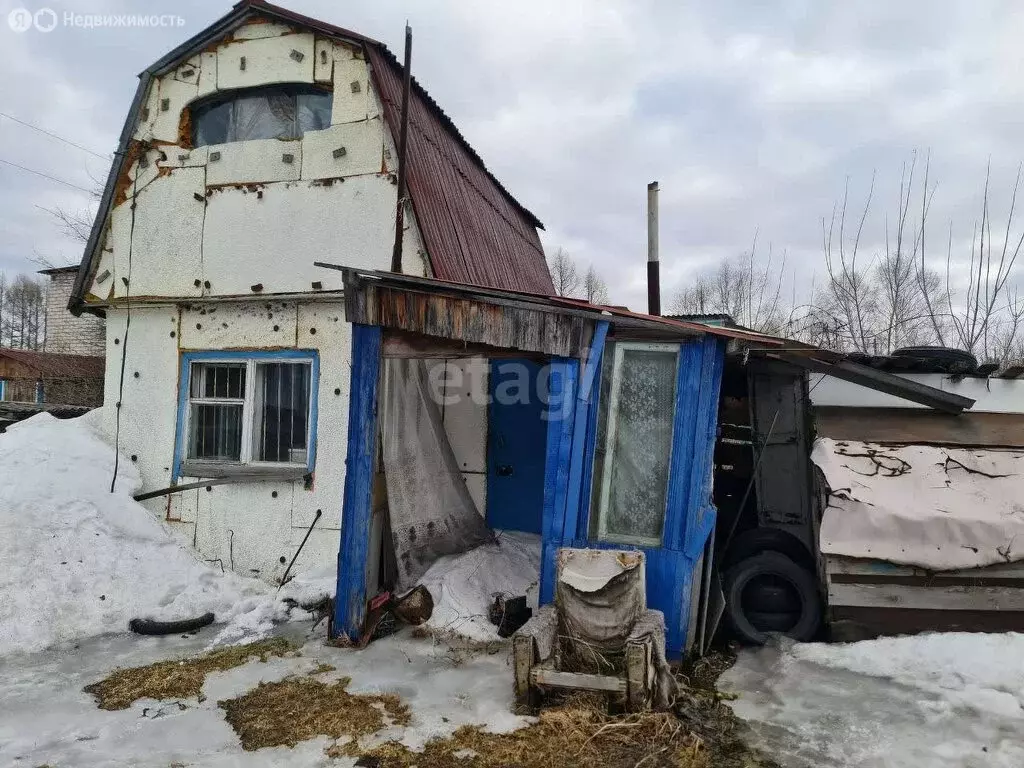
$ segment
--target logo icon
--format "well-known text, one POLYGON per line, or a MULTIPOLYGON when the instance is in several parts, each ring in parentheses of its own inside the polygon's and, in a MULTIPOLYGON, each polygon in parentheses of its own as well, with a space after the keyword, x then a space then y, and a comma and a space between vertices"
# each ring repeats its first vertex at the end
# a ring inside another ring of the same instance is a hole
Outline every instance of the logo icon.
POLYGON ((35 13, 33 18, 35 27, 41 32, 45 33, 50 32, 57 26, 57 16, 56 12, 49 8, 42 8, 35 13))
POLYGON ((33 14, 25 8, 14 8, 8 15, 8 22, 11 29, 18 33, 24 33, 33 26, 33 14))

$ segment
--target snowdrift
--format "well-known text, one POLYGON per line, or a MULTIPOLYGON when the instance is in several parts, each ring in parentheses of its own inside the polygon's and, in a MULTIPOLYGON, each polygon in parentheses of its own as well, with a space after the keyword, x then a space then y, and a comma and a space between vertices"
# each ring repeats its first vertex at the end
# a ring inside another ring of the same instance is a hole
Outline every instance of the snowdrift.
POLYGON ((29 652, 102 634, 128 631, 128 621, 139 616, 174 621, 213 612, 218 623, 227 623, 214 642, 236 641, 263 634, 277 621, 308 616, 303 610, 291 609, 285 597, 307 600, 334 589, 330 579, 292 583, 281 592, 266 583, 219 571, 201 562, 145 509, 131 498, 142 482, 132 462, 121 458, 115 492, 110 492, 115 453, 94 428, 98 411, 77 419, 60 421, 45 413, 10 427, 0 438, 0 655, 20 651, 29 652))

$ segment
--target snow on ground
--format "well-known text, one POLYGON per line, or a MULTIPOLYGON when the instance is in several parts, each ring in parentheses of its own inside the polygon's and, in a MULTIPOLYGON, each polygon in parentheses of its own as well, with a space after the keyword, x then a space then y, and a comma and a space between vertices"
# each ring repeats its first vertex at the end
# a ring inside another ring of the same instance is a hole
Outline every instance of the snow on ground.
POLYGON ((109 492, 115 453, 95 429, 98 411, 77 419, 60 421, 45 413, 12 426, 0 438, 0 618, 0 656, 17 651, 30 652, 107 633, 126 631, 131 618, 148 617, 168 620, 190 618, 212 611, 218 622, 228 622, 217 642, 231 642, 265 634, 276 621, 307 616, 303 611, 291 611, 282 597, 306 600, 333 588, 332 579, 290 584, 280 592, 266 583, 210 568, 174 538, 170 531, 131 497, 142 485, 134 463, 122 456, 114 494, 109 492))
POLYGON ((908 768, 1015 768, 1024 765, 1024 634, 945 633, 881 639, 849 644, 792 644, 742 652, 735 666, 721 678, 721 688, 740 694, 732 707, 754 730, 756 741, 786 766, 908 768))
POLYGON ((308 624, 294 623, 276 630, 304 642, 300 657, 257 661, 208 677, 203 690, 205 701, 183 700, 184 709, 174 702, 137 701, 127 710, 111 712, 99 710, 91 696, 83 692, 82 687, 104 677, 116 666, 134 666, 202 651, 209 641, 204 630, 197 638, 110 636, 84 641, 79 648, 0 658, 0 680, 4 680, 4 695, 0 697, 0 765, 113 766, 165 767, 177 763, 192 766, 352 766, 353 760, 332 760, 323 755, 328 739, 318 738, 297 745, 244 752, 216 702, 248 692, 259 683, 307 673, 322 663, 334 665, 337 671, 317 677, 325 682, 349 675, 351 693, 397 693, 413 711, 410 726, 389 728, 375 735, 376 741, 394 738, 415 749, 435 737, 447 737, 463 725, 476 724, 495 732, 507 732, 526 725, 530 719, 512 715, 512 674, 506 650, 495 654, 458 652, 406 632, 377 641, 362 651, 324 646, 322 636, 312 636, 308 624))
POLYGON ((454 634, 476 641, 498 640, 497 627, 488 620, 488 610, 497 595, 512 597, 526 595, 528 604, 536 609, 539 595, 538 588, 541 554, 541 541, 538 535, 514 532, 498 532, 497 543, 484 545, 462 554, 444 557, 434 563, 420 581, 430 592, 434 600, 434 611, 425 625, 440 632, 454 634))

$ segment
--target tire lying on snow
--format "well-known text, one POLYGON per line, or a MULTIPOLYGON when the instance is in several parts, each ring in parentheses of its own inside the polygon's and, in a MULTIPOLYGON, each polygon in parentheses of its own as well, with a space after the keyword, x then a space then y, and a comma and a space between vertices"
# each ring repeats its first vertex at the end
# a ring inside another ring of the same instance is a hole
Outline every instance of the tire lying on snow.
POLYGON ((129 623, 129 629, 137 634, 158 636, 196 631, 213 623, 215 616, 210 612, 192 619, 173 621, 159 621, 151 619, 132 619, 129 623))
POLYGON ((762 645, 768 642, 771 633, 780 632, 796 640, 805 641, 812 639, 819 629, 822 619, 822 609, 817 582, 812 573, 778 552, 765 551, 737 563, 725 573, 724 583, 726 616, 740 640, 749 644, 762 645), (757 594, 776 594, 780 589, 800 603, 797 611, 780 611, 770 610, 775 605, 757 605, 757 594))

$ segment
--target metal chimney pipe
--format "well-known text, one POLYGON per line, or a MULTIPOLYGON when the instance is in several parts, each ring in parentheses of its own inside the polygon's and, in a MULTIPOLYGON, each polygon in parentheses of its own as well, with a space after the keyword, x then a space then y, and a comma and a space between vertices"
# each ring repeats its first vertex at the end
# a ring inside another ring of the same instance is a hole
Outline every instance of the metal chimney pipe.
POLYGON ((648 314, 653 315, 660 315, 661 311, 660 302, 660 273, 659 250, 659 217, 658 202, 659 184, 656 180, 648 184, 647 191, 648 256, 647 268, 648 290, 648 314))

